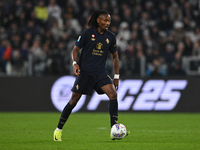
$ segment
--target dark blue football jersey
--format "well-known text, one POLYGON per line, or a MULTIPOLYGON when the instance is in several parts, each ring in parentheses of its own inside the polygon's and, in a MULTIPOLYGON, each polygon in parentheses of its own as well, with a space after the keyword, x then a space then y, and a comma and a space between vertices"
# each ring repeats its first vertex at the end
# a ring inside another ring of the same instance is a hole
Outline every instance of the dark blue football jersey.
POLYGON ((85 29, 78 38, 78 39, 75 44, 77 47, 82 48, 82 49, 79 61, 79 65, 81 72, 89 75, 96 75, 106 71, 105 64, 106 66, 106 61, 108 52, 114 53, 117 51, 116 44, 116 39, 115 34, 108 30, 101 34, 94 28, 93 27, 91 28, 85 29))

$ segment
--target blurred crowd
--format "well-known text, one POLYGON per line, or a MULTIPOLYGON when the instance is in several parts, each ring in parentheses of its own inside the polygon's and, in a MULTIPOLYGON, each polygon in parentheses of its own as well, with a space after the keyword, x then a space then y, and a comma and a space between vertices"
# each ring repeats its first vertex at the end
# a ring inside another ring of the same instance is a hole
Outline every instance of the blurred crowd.
MULTIPOLYGON (((15 0, 12 4, 8 4, 4 1, 0 0, 0 72, 2 75, 23 76, 68 75, 72 74, 71 56, 71 51, 77 38, 83 29, 88 28, 87 23, 90 18, 92 12, 97 9, 106 9, 111 15, 111 20, 110 30, 116 34, 118 48, 120 61, 120 72, 121 76, 140 76, 143 69, 143 75, 152 77, 155 76, 164 76, 187 75, 182 65, 182 58, 191 56, 196 57, 200 57, 200 2, 196 0, 114 0, 34 0, 15 0)), ((107 66, 109 73, 112 74, 112 59, 108 56, 107 66)))

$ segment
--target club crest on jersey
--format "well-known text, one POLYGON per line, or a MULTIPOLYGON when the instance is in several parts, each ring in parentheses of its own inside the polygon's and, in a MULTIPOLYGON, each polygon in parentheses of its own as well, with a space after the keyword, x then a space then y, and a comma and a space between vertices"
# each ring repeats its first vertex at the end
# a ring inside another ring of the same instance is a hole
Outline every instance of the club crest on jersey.
POLYGON ((106 40, 107 44, 109 44, 109 39, 107 37, 106 40))
POLYGON ((100 50, 101 48, 102 50, 103 44, 99 42, 98 44, 97 42, 96 48, 100 50))
POLYGON ((90 36, 92 37, 91 40, 94 41, 95 41, 95 35, 93 34, 90 36))

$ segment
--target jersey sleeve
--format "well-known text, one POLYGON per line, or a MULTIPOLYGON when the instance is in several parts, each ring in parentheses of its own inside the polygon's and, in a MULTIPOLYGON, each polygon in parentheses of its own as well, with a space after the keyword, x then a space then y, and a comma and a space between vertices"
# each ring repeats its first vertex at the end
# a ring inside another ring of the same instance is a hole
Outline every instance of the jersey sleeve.
POLYGON ((110 48, 110 51, 111 53, 115 53, 117 50, 116 42, 116 38, 117 37, 113 36, 112 41, 110 48))
POLYGON ((84 45, 86 38, 86 30, 84 30, 78 38, 76 42, 75 41, 75 45, 81 49, 84 45))

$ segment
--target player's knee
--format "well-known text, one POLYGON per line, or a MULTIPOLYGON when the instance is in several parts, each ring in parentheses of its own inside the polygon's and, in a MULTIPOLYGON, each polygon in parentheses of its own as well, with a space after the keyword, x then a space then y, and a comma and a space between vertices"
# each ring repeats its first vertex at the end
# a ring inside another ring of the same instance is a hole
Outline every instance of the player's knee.
POLYGON ((117 93, 115 92, 111 92, 109 95, 109 99, 112 100, 116 100, 117 98, 117 93))
POLYGON ((75 107, 78 101, 78 100, 71 98, 69 102, 72 107, 75 107))
POLYGON ((71 106, 75 107, 80 98, 82 94, 74 93, 73 93, 71 98, 69 102, 71 106))

